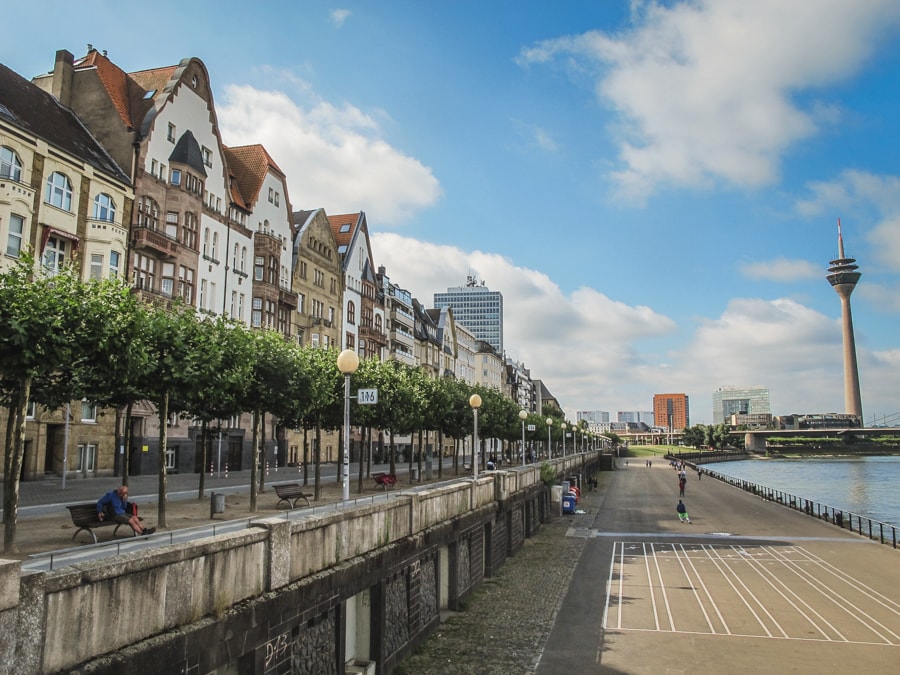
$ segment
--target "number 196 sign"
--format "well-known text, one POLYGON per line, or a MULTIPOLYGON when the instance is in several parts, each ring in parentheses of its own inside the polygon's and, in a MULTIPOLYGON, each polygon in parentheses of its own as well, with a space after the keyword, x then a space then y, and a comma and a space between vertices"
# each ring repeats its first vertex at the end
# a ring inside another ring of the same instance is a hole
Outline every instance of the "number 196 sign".
POLYGON ((372 389, 359 389, 357 393, 357 400, 360 405, 373 405, 378 403, 378 390, 374 388, 372 389))

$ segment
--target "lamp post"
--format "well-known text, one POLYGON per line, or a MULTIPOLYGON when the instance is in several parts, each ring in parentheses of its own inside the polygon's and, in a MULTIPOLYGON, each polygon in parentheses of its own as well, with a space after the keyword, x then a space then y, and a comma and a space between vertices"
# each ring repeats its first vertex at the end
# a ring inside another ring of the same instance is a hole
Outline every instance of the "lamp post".
POLYGON ((469 404, 473 410, 474 420, 473 446, 472 453, 472 457, 473 479, 477 478, 478 468, 477 462, 478 430, 478 410, 482 404, 482 398, 477 394, 472 394, 469 399, 469 404))
POLYGON ((527 417, 527 412, 524 410, 520 410, 518 415, 522 423, 522 465, 525 466, 525 421, 527 417))
POLYGON ((341 351, 337 358, 337 367, 344 376, 345 380, 344 393, 344 420, 343 431, 344 439, 342 464, 342 501, 349 501, 349 459, 350 407, 350 377, 357 369, 359 365, 359 358, 355 351, 348 349, 341 351))
POLYGON ((553 423, 553 419, 548 417, 546 420, 546 422, 548 433, 548 439, 547 458, 550 459, 552 458, 551 431, 551 428, 553 423))
POLYGON ((563 439, 563 456, 565 459, 566 455, 566 431, 567 427, 565 423, 564 422, 561 426, 563 439))

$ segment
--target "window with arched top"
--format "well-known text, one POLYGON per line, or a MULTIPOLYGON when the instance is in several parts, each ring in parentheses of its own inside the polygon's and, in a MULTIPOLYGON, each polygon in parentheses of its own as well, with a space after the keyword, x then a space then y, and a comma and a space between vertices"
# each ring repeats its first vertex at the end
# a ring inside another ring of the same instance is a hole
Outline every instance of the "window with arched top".
POLYGON ((6 146, 0 146, 0 178, 10 179, 17 182, 21 181, 22 164, 20 158, 13 149, 6 146))
POLYGON ((116 207, 112 197, 105 193, 99 193, 94 200, 94 208, 93 219, 108 222, 114 222, 116 214, 116 207))
POLYGON ((203 233, 202 252, 204 256, 209 256, 210 236, 210 228, 205 228, 203 233))
POLYGON ((46 183, 45 202, 58 208, 68 211, 72 211, 72 187, 71 183, 66 175, 60 172, 52 172, 48 178, 46 183))
POLYGON ((347 323, 351 325, 355 324, 355 305, 353 301, 349 301, 347 305, 347 323))

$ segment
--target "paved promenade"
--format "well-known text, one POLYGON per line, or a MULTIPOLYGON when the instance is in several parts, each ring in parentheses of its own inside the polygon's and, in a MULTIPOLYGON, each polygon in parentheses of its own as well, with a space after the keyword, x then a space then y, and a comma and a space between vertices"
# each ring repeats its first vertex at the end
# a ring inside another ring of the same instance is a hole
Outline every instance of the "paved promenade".
POLYGON ((708 478, 700 481, 689 471, 685 501, 693 522, 681 524, 674 513, 679 494, 675 472, 659 460, 650 468, 634 458, 617 472, 602 474, 599 491, 584 493, 579 508, 585 513, 563 516, 544 528, 478 592, 464 612, 451 616, 430 641, 403 663, 402 673, 471 673, 560 675, 570 673, 648 673, 733 674, 772 671, 798 673, 891 673, 900 669, 900 552, 708 478))

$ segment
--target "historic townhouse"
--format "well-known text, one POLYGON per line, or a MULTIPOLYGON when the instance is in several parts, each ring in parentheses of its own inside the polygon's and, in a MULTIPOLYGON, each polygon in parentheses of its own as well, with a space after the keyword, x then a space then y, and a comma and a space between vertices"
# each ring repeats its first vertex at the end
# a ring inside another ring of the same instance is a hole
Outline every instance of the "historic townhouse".
MULTIPOLYGON (((6 269, 25 252, 31 252, 42 272, 52 274, 65 264, 78 264, 83 280, 124 276, 128 226, 134 194, 127 174, 74 116, 52 96, 0 64, 0 242, 3 246, 0 269, 6 269)), ((47 411, 34 404, 29 405, 25 444, 24 479, 42 479, 45 472, 62 472, 63 466, 77 474, 92 475, 99 470, 113 470, 115 417, 103 415, 90 401, 74 401, 64 410, 47 411)), ((6 428, 6 411, 0 411, 0 428, 6 428)))
MULTIPOLYGON (((129 166, 135 186, 135 205, 128 244, 130 281, 145 300, 165 304, 179 298, 207 316, 224 314, 252 326, 290 333, 297 299, 290 288, 291 212, 284 174, 262 146, 225 148, 219 131, 208 71, 200 59, 188 58, 173 66, 127 73, 90 46, 87 55, 77 60, 66 50, 58 51, 53 72, 34 81, 72 109, 119 163, 129 166)), ((131 468, 136 472, 156 472, 158 421, 154 410, 147 405, 137 408, 132 428, 131 468)), ((165 457, 168 469, 201 472, 195 451, 198 427, 174 416, 169 421, 169 446, 165 457)), ((247 416, 224 420, 221 440, 227 449, 227 464, 232 469, 245 468, 250 453, 247 416)), ((265 440, 264 451, 270 456, 277 444, 275 427, 265 440)), ((283 456, 271 460, 283 464, 283 456)))
POLYGON ((364 212, 327 216, 341 257, 344 280, 343 314, 344 322, 341 349, 355 349, 361 359, 368 358, 383 359, 386 340, 384 329, 384 292, 379 288, 373 261, 366 217, 364 212))
POLYGON ((415 319, 414 333, 416 338, 416 355, 419 366, 428 377, 434 378, 439 377, 441 370, 441 358, 442 344, 439 336, 437 323, 424 305, 413 297, 413 307, 415 319))
POLYGON ((297 299, 297 311, 294 317, 293 333, 301 345, 339 349, 341 344, 342 326, 342 301, 344 282, 342 267, 342 257, 338 250, 327 214, 323 209, 296 211, 293 215, 294 236, 292 252, 292 289, 297 299))
MULTIPOLYGON (((287 192, 286 177, 262 145, 225 148, 225 156, 233 176, 237 194, 251 213, 253 226, 252 293, 249 324, 256 328, 276 329, 287 338, 293 335, 294 313, 297 309, 297 296, 292 290, 291 270, 292 252, 292 220, 287 192)), ((243 319, 237 312, 240 305, 242 282, 246 280, 245 254, 242 242, 229 243, 226 256, 230 255, 232 270, 241 266, 237 284, 223 301, 221 313, 243 319)))
POLYGON ((379 266, 377 275, 379 286, 384 297, 385 309, 385 327, 387 335, 387 358, 412 366, 418 365, 415 350, 415 321, 412 295, 406 290, 391 282, 384 266, 379 266))

